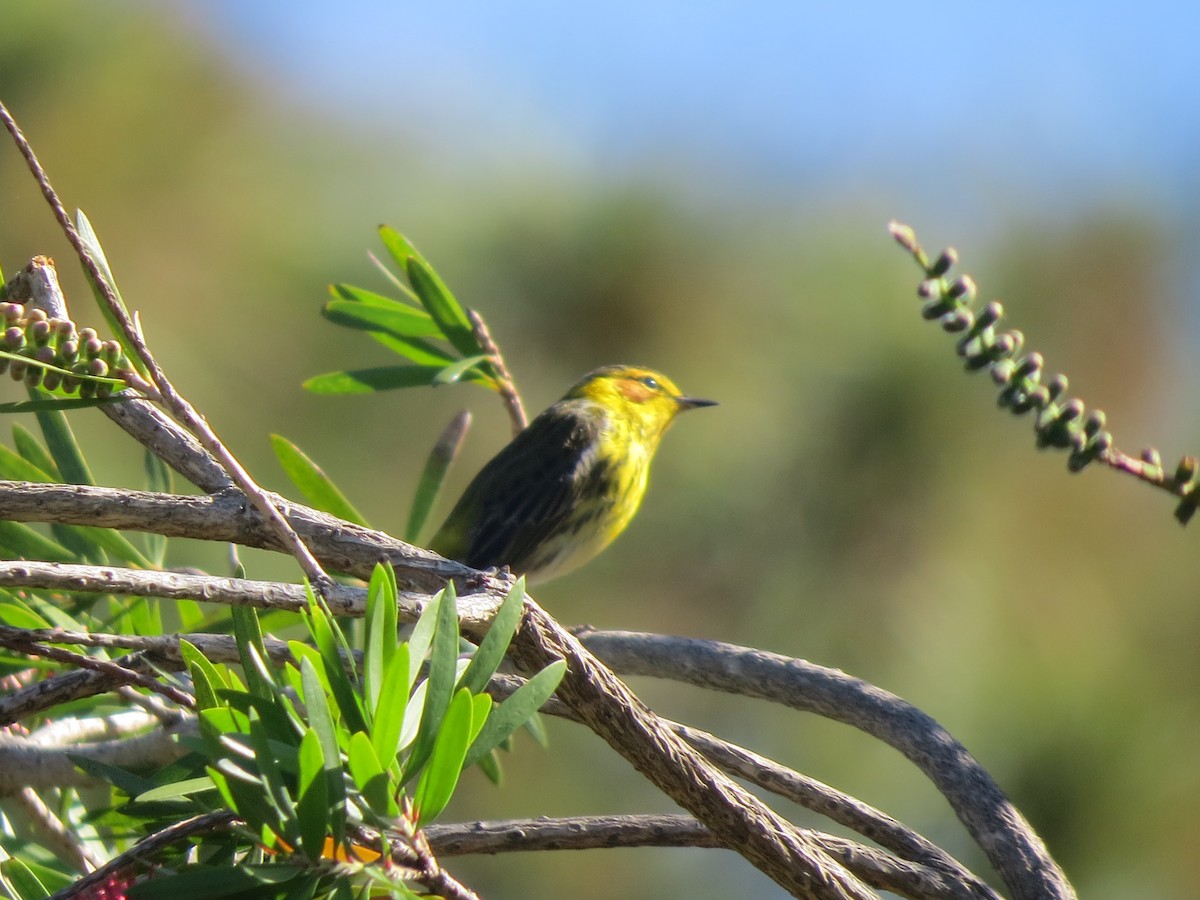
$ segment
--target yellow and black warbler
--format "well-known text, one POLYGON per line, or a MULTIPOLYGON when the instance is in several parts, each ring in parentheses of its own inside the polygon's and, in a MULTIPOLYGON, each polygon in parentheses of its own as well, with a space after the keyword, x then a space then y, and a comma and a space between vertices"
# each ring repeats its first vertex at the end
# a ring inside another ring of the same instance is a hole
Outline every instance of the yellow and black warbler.
POLYGON ((532 582, 556 577, 590 560, 624 530, 638 510, 646 488, 650 463, 668 426, 680 411, 712 405, 716 402, 683 396, 669 378, 649 369, 627 366, 605 366, 586 375, 560 400, 539 415, 478 472, 433 539, 431 549, 479 570, 506 565, 532 582))

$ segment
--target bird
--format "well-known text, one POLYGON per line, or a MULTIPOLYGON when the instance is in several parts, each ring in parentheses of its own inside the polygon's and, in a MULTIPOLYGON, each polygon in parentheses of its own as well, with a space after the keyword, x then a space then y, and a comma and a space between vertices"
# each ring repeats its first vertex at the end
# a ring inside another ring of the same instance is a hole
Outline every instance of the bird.
POLYGON ((544 582, 579 567, 607 547, 628 525, 638 511, 647 486, 650 465, 664 433, 681 411, 716 405, 715 401, 684 396, 671 380, 657 371, 638 366, 608 365, 586 374, 558 401, 537 416, 478 472, 431 541, 431 550, 476 569, 498 569, 504 566, 530 583, 544 582))

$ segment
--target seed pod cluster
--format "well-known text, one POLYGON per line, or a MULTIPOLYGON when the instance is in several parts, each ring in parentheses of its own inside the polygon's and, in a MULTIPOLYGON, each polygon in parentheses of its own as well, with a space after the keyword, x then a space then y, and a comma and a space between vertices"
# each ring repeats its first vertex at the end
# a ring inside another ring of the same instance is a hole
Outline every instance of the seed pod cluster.
POLYGON ((27 309, 19 303, 0 303, 0 322, 4 326, 0 349, 11 355, 0 356, 0 374, 7 372, 13 380, 52 391, 58 389, 71 393, 78 392, 81 398, 104 398, 111 395, 115 385, 94 380, 103 377, 120 378, 122 372, 133 370, 119 343, 114 340, 102 341, 92 328, 77 329, 71 320, 49 318, 42 309, 27 309))
POLYGON ((1137 460, 1127 456, 1115 448, 1102 411, 1087 411, 1082 400, 1066 396, 1069 382, 1063 374, 1046 375, 1044 357, 1034 351, 1021 356, 1024 340, 1019 330, 997 331, 1004 310, 998 302, 990 302, 977 312, 972 307, 977 291, 969 276, 948 280, 949 271, 957 264, 957 254, 950 248, 931 261, 910 227, 894 221, 888 226, 893 237, 923 269, 925 277, 918 288, 924 318, 938 321, 945 331, 959 335, 956 348, 968 371, 988 370, 999 389, 998 404, 1018 415, 1033 412, 1037 447, 1068 450, 1068 469, 1078 471, 1097 458, 1110 466, 1172 493, 1179 501, 1173 514, 1185 525, 1200 507, 1200 458, 1184 455, 1172 473, 1168 471, 1158 450, 1148 446, 1137 460))
POLYGON ((892 234, 901 245, 912 254, 925 271, 926 278, 919 284, 917 294, 922 298, 922 317, 939 323, 946 332, 959 335, 955 348, 968 371, 988 370, 999 389, 998 404, 1016 415, 1033 413, 1037 447, 1069 450, 1068 469, 1078 471, 1113 447, 1112 435, 1105 429, 1105 415, 1099 411, 1088 412, 1080 399, 1067 397, 1068 380, 1063 374, 1047 375, 1042 355, 1033 351, 1021 356, 1025 338, 1020 331, 998 329, 1004 313, 1001 303, 992 300, 976 312, 977 287, 970 276, 948 277, 958 259, 955 251, 948 248, 931 261, 907 226, 893 225, 892 234))

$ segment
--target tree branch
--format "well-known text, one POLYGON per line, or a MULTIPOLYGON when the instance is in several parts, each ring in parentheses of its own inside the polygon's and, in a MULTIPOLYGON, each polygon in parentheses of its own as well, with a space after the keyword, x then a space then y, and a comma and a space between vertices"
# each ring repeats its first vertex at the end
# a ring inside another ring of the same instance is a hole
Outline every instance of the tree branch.
POLYGON ((1016 898, 1074 897, 1072 888, 1036 833, 981 765, 945 729, 925 713, 895 695, 839 671, 771 653, 718 642, 633 633, 585 631, 580 638, 622 673, 667 677, 709 689, 765 699, 851 725, 899 750, 935 783, 1016 898))
MULTIPOLYGON (((691 817, 675 815, 627 815, 532 819, 432 825, 424 830, 429 843, 438 856, 557 850, 578 850, 647 847, 687 847, 720 848, 721 844, 703 825, 691 817)), ((944 873, 917 865, 908 864, 841 838, 818 832, 809 832, 815 842, 870 886, 913 898, 960 898, 970 900, 982 896, 944 873)))
POLYGON ((510 654, 522 671, 530 675, 561 658, 569 665, 556 694, 591 728, 660 789, 710 829, 725 847, 733 849, 795 896, 809 898, 870 898, 873 893, 830 857, 804 833, 707 762, 695 749, 664 727, 627 686, 531 600, 527 599, 525 613, 510 646, 510 654))

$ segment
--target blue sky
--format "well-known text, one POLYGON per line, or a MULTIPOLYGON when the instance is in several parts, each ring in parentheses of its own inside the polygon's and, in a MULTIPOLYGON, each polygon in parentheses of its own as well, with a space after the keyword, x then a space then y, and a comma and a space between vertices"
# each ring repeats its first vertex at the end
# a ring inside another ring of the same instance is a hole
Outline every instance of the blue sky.
POLYGON ((448 149, 485 157, 535 152, 603 171, 662 156, 722 169, 735 181, 760 177, 830 182, 835 189, 864 181, 890 183, 902 191, 907 178, 926 188, 939 177, 969 174, 1007 195, 1102 196, 1115 189, 1146 193, 1188 215, 1200 145, 1200 69, 1194 45, 1200 30, 1200 6, 1178 3, 858 3, 613 2, 594 4, 517 0, 501 3, 267 2, 224 1, 190 9, 227 46, 233 59, 337 114, 408 126, 418 122, 448 149))

